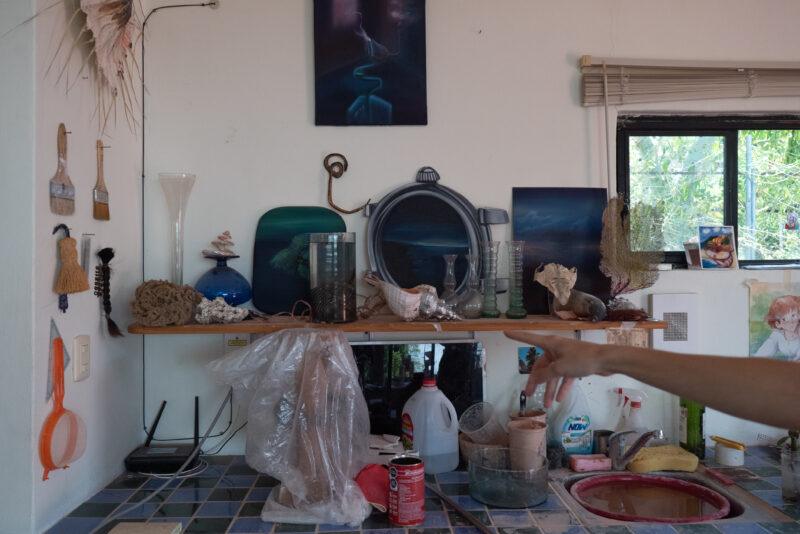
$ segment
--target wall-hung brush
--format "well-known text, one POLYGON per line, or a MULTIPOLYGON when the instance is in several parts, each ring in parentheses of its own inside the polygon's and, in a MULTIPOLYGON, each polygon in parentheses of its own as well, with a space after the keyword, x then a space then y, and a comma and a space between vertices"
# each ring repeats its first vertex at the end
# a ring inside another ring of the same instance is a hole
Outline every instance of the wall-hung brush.
POLYGON ((64 124, 60 123, 58 127, 57 138, 57 142, 58 164, 56 173, 49 183, 50 195, 50 206, 52 213, 60 215, 71 215, 74 213, 75 197, 75 188, 71 181, 67 172, 67 132, 64 124))
POLYGON ((104 147, 102 141, 96 140, 97 162, 97 175, 96 184, 93 190, 93 218, 97 220, 110 220, 109 203, 109 194, 104 179, 104 147))
POLYGON ((110 296, 110 281, 111 269, 109 264, 114 256, 114 252, 112 248, 103 248, 97 254, 101 261, 101 265, 95 266, 94 294, 101 298, 102 306, 104 311, 109 334, 113 337, 121 337, 123 335, 119 328, 110 316, 112 310, 110 296))
POLYGON ((62 312, 66 312, 68 305, 67 295, 71 293, 76 293, 88 290, 89 286, 88 277, 78 262, 78 258, 77 243, 75 239, 70 237, 69 228, 64 224, 59 224, 53 230, 53 234, 57 233, 59 230, 63 230, 66 236, 58 242, 59 257, 61 264, 57 274, 54 290, 59 296, 59 308, 62 312))

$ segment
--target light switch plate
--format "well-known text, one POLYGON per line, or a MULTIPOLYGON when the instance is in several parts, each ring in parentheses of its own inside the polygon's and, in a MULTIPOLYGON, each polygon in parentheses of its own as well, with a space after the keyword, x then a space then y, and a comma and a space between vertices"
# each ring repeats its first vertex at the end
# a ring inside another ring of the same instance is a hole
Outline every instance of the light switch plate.
POLYGON ((87 335, 77 335, 73 341, 73 378, 75 382, 82 381, 89 377, 90 371, 90 337, 87 335))

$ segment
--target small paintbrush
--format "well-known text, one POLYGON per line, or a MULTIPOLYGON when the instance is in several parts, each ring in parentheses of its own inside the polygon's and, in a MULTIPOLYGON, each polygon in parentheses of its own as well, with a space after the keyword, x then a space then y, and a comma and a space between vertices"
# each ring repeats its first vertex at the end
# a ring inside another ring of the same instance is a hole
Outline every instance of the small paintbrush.
POLYGON ((93 217, 97 220, 110 220, 109 203, 109 197, 106 185, 104 179, 104 147, 101 140, 97 140, 96 144, 97 150, 97 179, 96 184, 93 190, 93 217))

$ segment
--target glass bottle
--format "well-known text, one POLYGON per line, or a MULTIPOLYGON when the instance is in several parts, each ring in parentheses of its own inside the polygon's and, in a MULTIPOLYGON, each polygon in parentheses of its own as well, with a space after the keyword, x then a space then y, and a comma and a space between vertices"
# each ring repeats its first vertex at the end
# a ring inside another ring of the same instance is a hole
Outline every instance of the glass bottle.
POLYGON ((468 276, 468 288, 459 300, 456 311, 459 315, 466 319, 475 319, 480 318, 483 307, 483 296, 480 290, 480 280, 478 272, 478 263, 480 256, 479 254, 467 254, 467 258, 469 267, 468 276))
POLYGON ((456 296, 455 288, 456 288, 455 266, 455 262, 457 258, 457 254, 448 254, 443 256, 446 264, 446 269, 445 276, 443 280, 443 285, 444 289, 440 297, 443 300, 449 304, 456 296))
POLYGON ((497 307, 497 297, 496 293, 497 281, 497 265, 499 246, 499 241, 491 241, 484 244, 484 298, 483 309, 481 315, 486 318, 496 318, 501 315, 497 307))
POLYGON ((509 307, 506 313, 506 317, 513 319, 523 319, 528 315, 523 303, 523 255, 524 241, 508 241, 509 263, 509 307))
POLYGON ((205 273, 195 285, 195 289, 204 295, 207 299, 212 300, 222 296, 228 305, 237 306, 250 300, 252 296, 252 290, 248 281, 237 271, 227 265, 228 260, 238 258, 238 256, 216 257, 206 256, 206 258, 216 260, 216 266, 205 273))
POLYGON ((183 285, 183 250, 185 219, 185 213, 189 197, 196 178, 195 174, 181 173, 160 173, 159 179, 167 204, 170 220, 170 230, 173 248, 171 258, 171 282, 178 285, 183 285))
POLYGON ((705 439, 703 425, 703 420, 705 409, 704 405, 688 399, 680 398, 680 405, 679 432, 679 442, 681 447, 694 454, 700 459, 704 459, 705 453, 705 439))

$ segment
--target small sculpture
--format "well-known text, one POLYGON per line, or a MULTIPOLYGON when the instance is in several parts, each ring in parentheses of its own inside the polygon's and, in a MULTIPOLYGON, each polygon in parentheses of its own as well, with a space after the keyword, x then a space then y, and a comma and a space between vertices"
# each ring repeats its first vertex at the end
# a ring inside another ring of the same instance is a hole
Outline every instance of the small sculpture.
POLYGON ((230 232, 226 230, 221 234, 217 236, 217 239, 211 242, 213 249, 204 249, 202 252, 205 257, 210 258, 219 258, 223 257, 228 258, 234 258, 239 257, 233 252, 232 248, 235 244, 232 240, 230 232))
POLYGON ((457 314, 439 298, 434 287, 422 284, 410 289, 403 289, 393 284, 380 280, 375 273, 369 272, 363 277, 367 283, 377 288, 382 292, 387 304, 393 313, 406 321, 433 319, 450 320, 462 320, 462 317, 457 314))
POLYGON ((554 315, 562 319, 569 320, 579 319, 583 320, 600 321, 606 318, 607 312, 606 307, 601 300, 587 293, 572 289, 577 279, 577 268, 568 268, 558 264, 551 263, 538 268, 534 275, 534 280, 544 286, 553 294, 553 298, 551 310, 554 315))
POLYGON ((222 323, 226 324, 240 322, 247 318, 249 311, 243 308, 237 308, 226 303, 224 297, 218 297, 213 300, 203 298, 197 308, 195 319, 200 324, 222 323))

